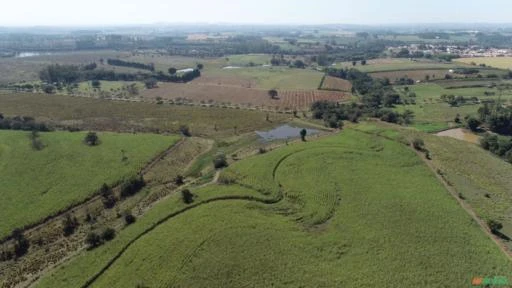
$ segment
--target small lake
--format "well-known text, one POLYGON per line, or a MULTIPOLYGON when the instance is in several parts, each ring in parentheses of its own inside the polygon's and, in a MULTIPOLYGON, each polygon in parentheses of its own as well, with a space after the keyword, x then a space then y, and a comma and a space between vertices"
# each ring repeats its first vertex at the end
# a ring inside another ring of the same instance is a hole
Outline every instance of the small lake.
MULTIPOLYGON (((274 129, 267 131, 256 131, 256 134, 262 138, 262 140, 267 141, 279 140, 291 138, 295 138, 300 137, 300 131, 304 128, 298 127, 294 127, 287 124, 278 127, 274 129)), ((306 128, 307 132, 307 135, 311 135, 318 134, 320 130, 306 128)))

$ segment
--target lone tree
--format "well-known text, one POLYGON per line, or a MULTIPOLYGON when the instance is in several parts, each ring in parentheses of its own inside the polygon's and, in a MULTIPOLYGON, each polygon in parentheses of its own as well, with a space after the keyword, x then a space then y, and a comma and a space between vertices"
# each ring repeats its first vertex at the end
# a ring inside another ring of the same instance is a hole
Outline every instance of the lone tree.
POLYGON ((278 94, 277 90, 273 89, 272 89, 268 91, 268 95, 269 95, 271 99, 276 99, 278 98, 278 94))
POLYGON ((85 143, 90 146, 95 146, 99 144, 99 139, 96 133, 94 132, 88 132, 84 140, 85 143))
POLYGON ((216 155, 213 161, 213 162, 215 169, 218 169, 223 168, 228 166, 227 160, 225 155, 221 153, 217 155, 216 155))
POLYGON ((181 191, 182 197, 183 202, 186 204, 191 204, 194 200, 194 196, 189 189, 185 189, 181 191))
POLYGON ((300 134, 302 141, 306 141, 307 130, 306 129, 302 129, 300 132, 300 134))
POLYGON ((198 62, 197 67, 198 70, 202 70, 204 67, 205 66, 201 63, 199 63, 198 62))
POLYGON ((176 74, 177 70, 176 68, 172 67, 168 69, 169 74, 173 75, 176 74))

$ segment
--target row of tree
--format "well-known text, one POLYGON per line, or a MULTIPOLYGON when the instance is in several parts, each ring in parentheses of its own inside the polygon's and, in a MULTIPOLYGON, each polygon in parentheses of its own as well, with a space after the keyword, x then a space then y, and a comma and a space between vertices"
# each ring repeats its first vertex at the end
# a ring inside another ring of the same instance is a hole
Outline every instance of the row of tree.
MULTIPOLYGON (((198 68, 182 74, 176 74, 168 75, 160 71, 156 73, 121 73, 101 69, 99 70, 89 70, 83 69, 83 66, 54 64, 46 67, 40 72, 40 79, 48 85, 71 85, 81 81, 97 81, 101 80, 108 81, 145 81, 151 79, 164 82, 181 82, 183 83, 191 81, 196 78, 202 76, 198 68)), ((48 89, 49 93, 55 89, 48 89)))
POLYGON ((51 131, 50 127, 43 123, 38 122, 37 123, 33 117, 23 116, 5 117, 0 112, 0 129, 5 130, 12 130, 35 131, 43 131, 41 132, 51 131))
POLYGON ((127 67, 145 70, 150 70, 148 71, 154 72, 155 70, 154 64, 146 64, 142 63, 125 61, 118 59, 107 59, 107 63, 110 65, 114 66, 127 67))

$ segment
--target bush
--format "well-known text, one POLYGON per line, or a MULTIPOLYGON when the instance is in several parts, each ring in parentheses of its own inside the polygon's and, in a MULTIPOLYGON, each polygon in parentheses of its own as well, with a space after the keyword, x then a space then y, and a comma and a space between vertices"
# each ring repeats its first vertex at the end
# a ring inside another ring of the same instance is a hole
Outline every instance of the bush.
POLYGON ((136 217, 130 213, 126 213, 124 217, 126 225, 128 225, 132 224, 136 222, 136 217))
POLYGON ((84 137, 84 141, 87 145, 91 146, 95 146, 99 144, 99 138, 95 132, 88 132, 85 138, 84 137))
POLYGON ((185 189, 181 191, 183 202, 186 204, 191 204, 194 200, 195 195, 191 193, 191 191, 187 189, 185 189))
POLYGON ((174 181, 176 185, 180 186, 184 184, 184 176, 180 175, 177 175, 174 181))
POLYGON ((116 235, 116 231, 112 228, 106 228, 103 232, 101 238, 105 241, 110 241, 114 239, 116 235))
POLYGON ((227 160, 225 155, 223 154, 220 154, 216 155, 213 161, 213 162, 215 169, 220 169, 228 166, 227 160))
POLYGON ((192 136, 190 131, 188 127, 184 125, 181 125, 179 129, 182 134, 183 135, 187 137, 191 137, 192 136))
POLYGON ((263 147, 260 147, 258 151, 259 154, 264 154, 268 151, 263 147))
POLYGON ((493 220, 492 219, 487 221, 487 224, 489 228, 493 234, 499 234, 502 233, 498 230, 501 230, 503 227, 502 223, 498 222, 499 221, 493 220))
POLYGON ((79 223, 76 217, 73 217, 69 214, 67 214, 65 218, 62 222, 63 228, 63 233, 66 237, 71 235, 76 231, 74 230, 78 227, 79 223))
POLYGON ((21 230, 17 229, 15 229, 12 234, 15 241, 14 250, 16 257, 20 257, 26 254, 27 253, 30 246, 29 242, 25 237, 21 230))
POLYGON ((100 190, 100 194, 102 197, 102 202, 105 208, 109 209, 114 207, 116 203, 117 200, 112 190, 107 184, 103 184, 103 185, 100 190))
POLYGON ((425 147, 424 142, 422 139, 416 138, 413 141, 413 145, 414 149, 415 149, 419 151, 424 151, 425 147))
POLYGON ((145 182, 142 176, 139 175, 131 178, 123 183, 121 186, 121 197, 124 198, 131 196, 132 196, 142 189, 145 185, 145 182))
POLYGON ((85 241, 88 246, 89 244, 89 248, 93 248, 98 247, 101 243, 101 238, 98 234, 94 232, 90 232, 87 236, 85 241))

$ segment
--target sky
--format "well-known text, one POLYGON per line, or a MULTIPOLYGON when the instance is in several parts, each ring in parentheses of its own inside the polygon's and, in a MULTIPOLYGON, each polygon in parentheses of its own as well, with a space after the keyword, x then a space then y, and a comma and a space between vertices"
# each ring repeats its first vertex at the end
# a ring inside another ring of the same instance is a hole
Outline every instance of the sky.
POLYGON ((483 1, 467 0, 296 0, 137 0, 5 0, 2 4, 2 15, 0 19, 0 26, 89 26, 168 23, 228 23, 251 24, 374 24, 433 23, 511 23, 512 0, 489 0, 483 1))

